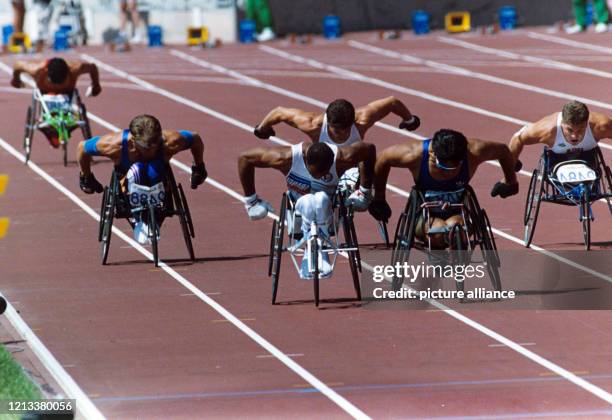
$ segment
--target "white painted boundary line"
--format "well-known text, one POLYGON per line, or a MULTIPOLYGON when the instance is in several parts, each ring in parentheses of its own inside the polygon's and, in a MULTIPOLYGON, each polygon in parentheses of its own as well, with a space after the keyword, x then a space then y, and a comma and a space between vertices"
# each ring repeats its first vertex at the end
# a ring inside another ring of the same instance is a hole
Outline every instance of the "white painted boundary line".
MULTIPOLYGON (((341 397, 296 363, 290 358, 264 339, 208 296, 171 268, 161 261, 159 266, 181 284, 231 322, 282 362, 293 370, 292 364, 302 372, 295 372, 310 383, 319 383, 323 389, 328 389, 331 394, 336 396, 347 405, 340 405, 339 401, 333 400, 355 418, 368 419, 370 418, 341 397), (258 339, 262 340, 268 347, 259 342, 258 339), (347 411, 352 408, 357 411, 347 411)), ((525 357, 548 369, 592 394, 612 404, 612 395, 598 387, 503 336, 434 300, 428 300, 429 303, 458 320, 514 350, 525 357)), ((67 196, 95 219, 99 220, 98 214, 62 185, 32 162, 30 160, 29 167, 67 196)), ((152 255, 131 238, 114 226, 112 231, 148 258, 152 260, 152 255)), ((0 145, 23 162, 25 158, 10 145, 0 138, 0 145)), ((214 184, 207 179, 211 184, 220 186, 222 190, 236 198, 242 199, 242 196, 219 183, 214 184)), ((174 163, 188 173, 190 172, 190 167, 174 160, 174 163)), ((105 126, 114 128, 118 131, 117 127, 105 121, 105 126)), ((372 267, 365 263, 364 267, 372 271, 372 267)))
MULTIPOLYGON (((211 298, 166 264, 161 259, 158 266, 183 286, 230 322, 237 328, 284 364, 295 373, 336 404, 355 419, 370 419, 367 415, 360 410, 286 355, 275 346, 245 324, 221 305, 211 298)), ((28 165, 32 170, 69 198, 95 220, 99 222, 99 216, 97 212, 30 160, 28 165)), ((149 259, 153 259, 152 254, 123 232, 116 227, 113 227, 113 232, 136 250, 149 259)), ((25 157, 4 140, 0 139, 0 146, 21 161, 25 162, 25 157)), ((232 192, 232 196, 242 198, 239 194, 232 192)), ((213 180, 208 183, 222 185, 213 180)), ((223 186, 224 192, 232 191, 223 186)), ((70 389, 72 396, 75 391, 70 389)), ((78 396, 82 399, 87 397, 78 396)))
MULTIPOLYGON (((90 56, 82 55, 88 60, 95 63, 100 67, 112 73, 128 79, 133 82, 142 86, 149 86, 152 91, 175 101, 186 105, 221 119, 224 121, 250 132, 253 131, 251 127, 231 117, 213 110, 176 94, 160 88, 107 64, 90 56), (222 118, 216 116, 219 114, 222 118)), ((605 281, 612 282, 612 277, 605 275, 573 261, 567 259, 536 245, 532 244, 531 249, 578 269, 586 272, 605 281)), ((493 228, 493 232, 504 238, 516 243, 523 245, 523 240, 493 228)), ((408 198, 408 192, 396 187, 390 188, 390 190, 408 198)), ((269 138, 279 144, 290 145, 287 141, 277 137, 269 138)))
POLYGON ((608 54, 612 54, 612 48, 596 45, 588 43, 571 40, 561 37, 533 32, 529 31, 531 32, 527 32, 527 36, 534 39, 542 40, 563 45, 586 49, 601 52, 608 54))
POLYGON ((438 37, 438 41, 475 51, 480 53, 489 54, 513 60, 519 60, 546 66, 558 69, 586 74, 606 78, 612 78, 612 73, 600 70, 575 65, 541 57, 521 54, 484 46, 460 40, 447 37, 438 37))
MULTIPOLYGON (((32 350, 37 357, 59 385, 68 398, 76 400, 76 412, 80 414, 87 419, 103 419, 105 418, 84 392, 46 347, 7 300, 7 308, 4 314, 12 326, 32 350)), ((4 148, 4 140, 0 139, 0 145, 4 148)))
POLYGON ((464 110, 519 125, 524 125, 529 122, 518 119, 459 102, 434 95, 421 91, 404 87, 399 85, 363 75, 362 74, 335 66, 324 64, 315 60, 306 58, 285 52, 281 50, 264 45, 261 45, 259 49, 270 54, 285 58, 285 59, 342 75, 350 79, 379 86, 391 90, 393 90, 434 102, 464 110))

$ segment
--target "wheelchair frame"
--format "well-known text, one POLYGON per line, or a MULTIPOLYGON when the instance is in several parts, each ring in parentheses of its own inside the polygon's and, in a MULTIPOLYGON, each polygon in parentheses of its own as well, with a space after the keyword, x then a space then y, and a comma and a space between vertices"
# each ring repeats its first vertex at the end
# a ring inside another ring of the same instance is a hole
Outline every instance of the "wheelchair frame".
POLYGON ((121 190, 118 171, 113 170, 109 186, 104 186, 100 215, 98 240, 101 244, 101 254, 102 264, 106 265, 112 234, 112 229, 115 218, 125 218, 133 229, 135 225, 132 219, 139 212, 141 216, 146 215, 150 226, 149 237, 151 241, 155 267, 159 266, 158 243, 159 227, 156 222, 160 217, 166 218, 178 215, 184 239, 191 261, 195 261, 195 256, 191 239, 196 237, 187 201, 181 184, 176 182, 171 167, 167 164, 166 197, 162 206, 153 206, 147 203, 135 208, 131 207, 127 194, 121 190))
POLYGON ((41 124, 46 123, 58 131, 58 135, 62 152, 64 166, 67 166, 67 144, 71 134, 69 127, 74 125, 80 128, 84 139, 92 138, 90 125, 85 106, 81 100, 78 90, 76 88, 70 96, 71 101, 70 106, 71 110, 67 113, 61 112, 59 116, 53 116, 44 100, 41 92, 38 88, 34 88, 32 98, 32 103, 28 108, 26 118, 25 130, 23 142, 23 147, 26 157, 25 164, 30 160, 32 148, 32 142, 35 130, 39 128, 41 124))
MULTIPOLYGON (((425 202, 423 192, 413 187, 404 210, 399 218, 394 237, 391 264, 409 262, 410 251, 414 248, 427 252, 431 251, 431 239, 428 234, 427 244, 415 239, 416 226, 421 214, 425 223, 430 223, 430 209, 445 206, 460 208, 464 223, 456 228, 462 230, 468 240, 465 244, 458 232, 455 236, 456 240, 455 249, 452 255, 455 259, 449 263, 464 265, 476 262, 471 259, 478 247, 481 251, 483 263, 485 262, 493 290, 502 291, 501 279, 499 271, 500 261, 495 240, 487 213, 480 206, 473 189, 469 185, 464 188, 462 204, 451 204, 441 201, 425 202)), ((394 277, 392 285, 394 290, 399 290, 403 284, 403 278, 394 277)), ((458 291, 464 291, 464 281, 455 281, 458 291)))
MULTIPOLYGON (((579 220, 582 226, 583 240, 586 251, 591 249, 591 223, 594 219, 591 203, 602 198, 607 204, 612 215, 612 172, 606 164, 600 148, 593 149, 596 166, 595 170, 598 176, 596 181, 584 181, 569 189, 550 174, 551 168, 551 157, 552 151, 545 147, 537 166, 532 173, 526 200, 523 220, 525 228, 524 243, 526 247, 530 246, 534 235, 541 202, 546 202, 579 207, 579 220), (592 194, 593 187, 598 184, 600 193, 592 194)), ((589 165, 587 161, 579 161, 583 163, 589 165)))
POLYGON ((312 222, 310 239, 305 240, 301 237, 302 233, 300 228, 295 229, 295 203, 286 191, 282 197, 279 216, 279 220, 274 220, 271 235, 268 274, 272 279, 272 304, 276 304, 277 293, 279 284, 282 255, 283 251, 288 252, 298 273, 301 267, 296 257, 303 257, 307 252, 309 255, 310 269, 313 276, 313 283, 315 304, 318 308, 320 302, 319 291, 318 251, 333 255, 332 272, 334 268, 339 253, 347 254, 357 300, 361 300, 360 276, 361 268, 361 262, 358 242, 354 225, 352 208, 345 206, 344 201, 347 196, 345 192, 339 192, 334 195, 333 200, 332 232, 329 238, 320 238, 316 224, 312 222), (291 214, 289 218, 294 224, 292 234, 287 234, 289 245, 283 246, 284 233, 288 218, 287 213, 291 214), (341 244, 339 236, 339 228, 342 228, 345 242, 341 244))

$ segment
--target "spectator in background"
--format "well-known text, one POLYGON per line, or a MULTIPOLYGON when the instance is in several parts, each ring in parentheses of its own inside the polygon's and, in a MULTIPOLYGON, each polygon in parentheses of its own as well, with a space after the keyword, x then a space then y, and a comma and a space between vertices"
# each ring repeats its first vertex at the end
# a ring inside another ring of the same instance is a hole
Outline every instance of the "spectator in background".
MULTIPOLYGON (((587 0, 572 0, 573 10, 576 21, 576 24, 566 29, 566 33, 570 34, 574 34, 585 31, 587 27, 587 12, 586 8, 587 4, 587 0)), ((606 0, 593 0, 594 16, 596 22, 595 29, 596 34, 606 32, 608 28, 609 12, 606 4, 606 0)))
POLYGON ((128 18, 131 19, 132 25, 132 34, 131 43, 141 43, 144 39, 143 29, 141 26, 140 18, 138 8, 138 0, 120 0, 120 29, 121 35, 125 40, 129 39, 127 31, 126 32, 128 18))
POLYGON ((275 34, 272 28, 272 18, 269 6, 267 0, 244 0, 245 11, 247 18, 256 21, 256 29, 258 33, 257 38, 258 41, 263 42, 271 40, 275 38, 275 34))
POLYGON ((19 33, 23 33, 24 20, 25 14, 25 0, 10 0, 13 8, 14 17, 13 24, 14 32, 19 33))
POLYGON ((42 52, 45 42, 49 40, 49 29, 51 18, 53 14, 53 5, 52 0, 34 0, 32 4, 34 13, 35 13, 38 24, 38 28, 33 40, 36 48, 36 52, 42 52))

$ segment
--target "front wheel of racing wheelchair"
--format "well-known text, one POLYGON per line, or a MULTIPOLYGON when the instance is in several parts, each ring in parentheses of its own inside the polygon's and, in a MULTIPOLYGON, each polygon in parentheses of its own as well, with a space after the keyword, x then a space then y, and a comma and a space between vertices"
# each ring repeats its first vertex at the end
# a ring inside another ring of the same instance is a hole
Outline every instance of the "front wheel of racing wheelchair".
POLYGON ((102 265, 106 265, 112 234, 112 229, 115 218, 125 218, 133 230, 135 226, 135 217, 145 218, 149 225, 148 237, 151 243, 154 264, 157 268, 159 264, 158 240, 159 236, 159 225, 156 221, 161 221, 167 217, 178 216, 185 243, 191 261, 195 261, 192 239, 195 235, 189 207, 181 183, 177 184, 170 166, 167 166, 167 187, 170 191, 166 193, 162 205, 153 205, 146 201, 142 202, 135 208, 131 206, 131 197, 121 189, 118 172, 114 169, 108 186, 104 187, 100 215, 98 240, 101 244, 102 265))
MULTIPOLYGON (((335 207, 334 214, 334 230, 333 235, 338 243, 339 229, 341 228, 344 236, 344 242, 337 245, 336 249, 319 248, 318 233, 314 227, 311 236, 305 243, 306 247, 303 252, 308 252, 313 270, 313 287, 315 304, 318 308, 320 301, 320 277, 318 260, 320 252, 333 252, 337 253, 344 252, 349 261, 349 265, 357 300, 361 300, 360 274, 361 266, 358 241, 354 224, 352 209, 344 204, 346 194, 340 193, 335 196, 334 203, 335 207)), ((295 247, 303 236, 299 226, 295 226, 295 204, 288 194, 284 192, 281 202, 280 211, 278 220, 274 220, 271 234, 268 273, 272 280, 272 304, 276 304, 279 284, 282 256, 283 251, 288 251, 295 265, 299 270, 295 257, 297 255, 301 255, 295 247), (287 229, 288 246, 283 246, 284 240, 284 234, 289 218, 294 225, 291 229, 287 229)))
MULTIPOLYGON (((450 245, 453 250, 449 263, 453 265, 466 265, 471 263, 476 249, 480 250, 482 260, 486 266, 492 288, 496 291, 501 291, 500 261, 494 237, 488 216, 485 210, 481 208, 474 192, 470 186, 466 186, 463 194, 462 211, 465 225, 456 225, 450 235, 451 241, 450 245)), ((404 210, 399 217, 394 237, 391 261, 391 265, 402 264, 410 261, 411 251, 416 248, 421 251, 428 252, 432 251, 430 244, 426 244, 415 238, 418 219, 425 216, 429 219, 428 213, 424 211, 426 206, 423 192, 413 188, 404 210)), ((400 290, 403 286, 404 278, 393 276, 392 285, 393 290, 400 290)), ((457 291, 465 291, 464 281, 455 281, 457 291)))

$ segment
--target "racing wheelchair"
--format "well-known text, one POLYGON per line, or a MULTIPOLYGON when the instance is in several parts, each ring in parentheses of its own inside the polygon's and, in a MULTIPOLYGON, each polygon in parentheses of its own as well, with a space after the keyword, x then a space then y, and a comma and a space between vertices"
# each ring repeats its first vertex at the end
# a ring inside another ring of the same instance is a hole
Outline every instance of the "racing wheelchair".
POLYGON ((300 271, 299 257, 309 256, 308 270, 313 282, 315 305, 319 307, 319 285, 320 281, 319 262, 319 254, 324 253, 331 256, 332 273, 335 266, 338 255, 343 252, 348 257, 352 278, 357 300, 361 300, 360 276, 361 268, 361 262, 357 237, 353 219, 353 208, 345 205, 345 201, 349 194, 346 190, 338 190, 332 198, 333 214, 329 228, 329 237, 320 234, 315 222, 312 223, 309 238, 304 238, 301 229, 301 217, 295 208, 296 198, 289 192, 284 193, 281 202, 279 219, 273 222, 270 245, 268 274, 272 279, 272 304, 276 304, 277 293, 279 284, 282 254, 287 251, 297 271, 300 271), (286 228, 288 245, 284 246, 284 238, 286 228), (344 242, 341 242, 339 229, 341 228, 344 242))
POLYGON ((559 155, 546 148, 540 158, 537 168, 533 171, 527 195, 524 213, 525 234, 524 239, 525 246, 529 247, 533 239, 541 202, 545 202, 578 207, 585 249, 589 250, 591 246, 591 222, 595 219, 591 204, 597 200, 603 200, 612 215, 612 172, 605 162, 600 147, 594 149, 576 154, 574 159, 567 159, 568 155, 559 155))
POLYGON ((106 265, 111 240, 113 223, 116 218, 125 218, 133 230, 139 222, 145 222, 149 228, 146 234, 151 244, 155 267, 159 264, 158 248, 159 232, 161 224, 166 217, 178 216, 184 239, 191 261, 196 260, 191 239, 195 237, 193 225, 187 201, 181 184, 176 182, 171 167, 167 165, 165 182, 161 182, 152 187, 148 187, 135 184, 125 193, 120 184, 120 175, 115 168, 112 173, 109 185, 104 187, 100 215, 98 240, 101 244, 101 252, 102 264, 106 265))
MULTIPOLYGON (((439 261, 453 265, 468 265, 474 262, 481 262, 485 264, 492 287, 495 291, 502 291, 500 271, 500 261, 495 240, 487 213, 482 209, 472 188, 468 185, 464 188, 456 191, 443 193, 427 193, 413 187, 405 208, 399 218, 394 237, 391 264, 402 264, 409 261, 411 250, 416 249, 431 254, 432 250, 431 235, 448 232, 431 227, 431 211, 435 209, 453 209, 456 213, 461 215, 464 223, 455 225, 449 233, 451 252, 449 261, 439 261), (430 223, 426 241, 419 240, 416 236, 417 224, 422 223, 430 223), (461 199, 451 202, 446 198, 447 194, 453 194, 461 199), (480 256, 474 259, 479 250, 480 256)), ((392 285, 394 290, 399 290, 403 284, 403 278, 394 277, 392 285)), ((457 291, 464 291, 464 281, 455 281, 457 291)))
POLYGON ((39 130, 45 132, 53 131, 57 134, 63 157, 63 164, 67 167, 67 145, 73 130, 80 128, 84 139, 92 138, 90 124, 87 115, 86 107, 81 100, 79 93, 77 89, 70 95, 43 95, 39 89, 34 88, 32 102, 27 111, 23 146, 26 158, 25 164, 30 160, 32 148, 32 142, 35 130, 39 130))

